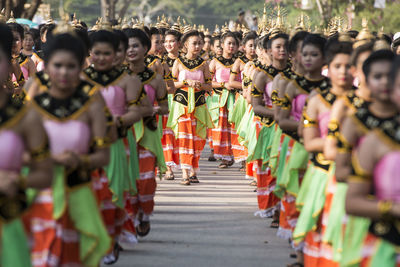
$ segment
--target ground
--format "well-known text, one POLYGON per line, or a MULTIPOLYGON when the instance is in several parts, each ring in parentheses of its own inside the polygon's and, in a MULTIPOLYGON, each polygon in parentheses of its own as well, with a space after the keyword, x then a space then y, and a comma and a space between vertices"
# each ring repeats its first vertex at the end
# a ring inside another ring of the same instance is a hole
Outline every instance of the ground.
POLYGON ((272 219, 262 219, 253 215, 257 208, 256 194, 253 187, 248 186, 250 181, 245 179, 243 173, 238 171, 238 164, 222 171, 217 168, 218 162, 207 162, 207 151, 204 152, 200 164, 201 171, 198 176, 200 183, 187 186, 179 185, 181 173, 177 172, 177 178, 173 181, 159 181, 155 200, 156 204, 154 214, 151 218, 151 231, 148 236, 140 239, 134 250, 121 252, 119 261, 113 266, 120 267, 156 266, 169 267, 188 266, 193 267, 206 266, 255 266, 282 267, 294 261, 288 257, 291 251, 288 241, 276 238, 276 229, 268 228, 272 219))

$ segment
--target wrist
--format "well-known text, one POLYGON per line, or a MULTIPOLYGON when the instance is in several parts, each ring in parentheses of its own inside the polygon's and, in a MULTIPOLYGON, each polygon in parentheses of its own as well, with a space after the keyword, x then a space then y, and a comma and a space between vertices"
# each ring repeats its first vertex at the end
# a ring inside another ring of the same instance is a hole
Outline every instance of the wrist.
POLYGON ((380 200, 379 202, 378 200, 378 209, 380 214, 382 218, 387 219, 388 219, 393 216, 395 212, 393 202, 391 201, 380 200))
POLYGON ((189 85, 187 80, 183 80, 182 82, 184 86, 188 86, 189 85))
POLYGON ((81 167, 83 169, 90 169, 90 156, 88 155, 80 155, 79 158, 79 167, 81 167))

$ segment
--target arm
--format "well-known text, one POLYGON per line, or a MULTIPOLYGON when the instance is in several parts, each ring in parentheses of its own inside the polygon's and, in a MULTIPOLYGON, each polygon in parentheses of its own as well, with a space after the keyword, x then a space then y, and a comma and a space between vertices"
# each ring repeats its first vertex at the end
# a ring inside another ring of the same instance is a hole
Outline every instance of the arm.
POLYGON ((237 58, 233 66, 232 67, 231 71, 228 86, 229 84, 229 88, 227 89, 242 89, 242 84, 236 80, 237 78, 240 74, 241 60, 237 58))
POLYGON ((118 119, 122 122, 122 125, 118 125, 121 124, 117 119, 117 125, 117 126, 121 126, 129 127, 134 123, 140 120, 140 119, 148 114, 152 115, 153 110, 146 96, 141 99, 142 95, 142 90, 144 90, 142 87, 141 82, 136 76, 127 75, 124 79, 124 87, 126 91, 126 97, 128 105, 127 112, 118 119), (141 107, 141 102, 147 100, 148 105, 141 107))
POLYGON ((164 80, 166 85, 166 89, 169 94, 173 94, 174 93, 176 89, 173 81, 171 72, 167 64, 165 63, 163 63, 164 73, 164 80))
POLYGON ((205 83, 202 84, 200 89, 205 91, 210 92, 212 91, 212 79, 211 74, 209 68, 209 64, 206 62, 203 67, 204 77, 205 83))
POLYGON ((28 69, 29 77, 33 77, 34 76, 36 72, 36 68, 35 64, 32 59, 29 58, 27 63, 28 69))
POLYGON ((306 110, 304 116, 305 121, 307 120, 308 123, 304 125, 306 127, 303 129, 304 143, 305 149, 309 152, 323 152, 324 143, 325 139, 320 137, 320 133, 318 127, 318 106, 320 103, 318 96, 318 94, 310 99, 306 110))
POLYGON ((260 116, 272 118, 274 118, 274 110, 272 109, 266 108, 265 105, 264 101, 262 97, 264 92, 262 89, 264 89, 268 81, 268 77, 264 74, 260 72, 255 75, 255 79, 253 85, 251 103, 253 105, 254 113, 260 116))
POLYGON ((163 79, 160 75, 157 75, 156 79, 154 80, 156 91, 156 97, 158 104, 158 106, 157 113, 161 115, 163 114, 167 114, 168 112, 168 95, 166 86, 163 79))
POLYGON ((53 163, 50 156, 50 152, 48 146, 48 138, 45 129, 44 129, 42 120, 39 114, 34 109, 30 109, 25 117, 21 122, 21 130, 26 146, 27 151, 30 153, 29 170, 29 174, 26 179, 26 186, 30 188, 43 189, 51 186, 53 175, 53 163))
MULTIPOLYGON (((285 131, 293 132, 298 130, 300 123, 290 118, 290 115, 291 109, 285 108, 280 108, 279 117, 279 118, 278 122, 280 127, 285 131)), ((293 99, 295 96, 297 90, 293 83, 289 83, 284 91, 285 91, 288 99, 293 99)), ((278 93, 278 97, 280 97, 279 92, 278 93)))

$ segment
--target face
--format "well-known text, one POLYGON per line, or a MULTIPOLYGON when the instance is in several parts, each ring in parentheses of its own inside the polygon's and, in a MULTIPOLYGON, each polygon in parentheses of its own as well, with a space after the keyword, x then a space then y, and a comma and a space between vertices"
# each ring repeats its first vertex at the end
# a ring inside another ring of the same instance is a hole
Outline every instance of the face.
POLYGON ((10 63, 8 58, 2 49, 0 49, 0 83, 2 84, 7 80, 10 67, 10 63))
POLYGON ((387 61, 377 61, 373 63, 372 62, 370 72, 367 78, 367 83, 368 87, 371 91, 371 95, 373 99, 376 99, 382 101, 389 101, 391 92, 389 84, 389 77, 391 66, 391 62, 387 61))
POLYGON ((292 60, 294 65, 296 65, 301 64, 302 60, 302 47, 303 41, 299 41, 297 44, 296 51, 295 51, 291 53, 290 54, 292 60))
POLYGON ((145 58, 147 48, 141 44, 140 40, 137 38, 129 38, 127 53, 127 58, 128 62, 135 62, 144 61, 144 56, 145 58))
POLYGON ((165 37, 164 46, 167 52, 170 53, 175 52, 179 50, 179 43, 175 36, 170 34, 165 37))
POLYGON ((22 48, 22 39, 19 33, 14 31, 13 30, 13 35, 14 41, 12 50, 13 52, 13 54, 19 54, 22 48))
POLYGON ((206 51, 210 51, 211 45, 211 38, 207 37, 205 37, 204 40, 204 44, 203 49, 206 51))
POLYGON ((400 72, 398 69, 396 77, 394 81, 391 97, 392 101, 396 104, 398 110, 400 110, 400 72))
POLYGON ((82 68, 78 60, 74 54, 68 51, 60 50, 53 53, 53 54, 46 65, 45 70, 48 75, 53 86, 58 89, 64 91, 70 90, 78 84, 80 80, 80 73, 82 68))
POLYGON ((188 53, 190 53, 193 55, 198 55, 201 51, 201 46, 202 48, 201 42, 201 38, 198 36, 191 36, 186 40, 185 45, 186 48, 188 53))
POLYGON ((220 40, 216 40, 214 43, 213 47, 214 51, 214 52, 217 56, 221 56, 223 52, 221 45, 220 40))
POLYGON ((99 71, 105 71, 109 70, 113 67, 114 59, 115 61, 116 52, 110 43, 95 43, 90 52, 91 60, 93 64, 95 69, 99 71))
POLYGON ((257 46, 256 49, 256 53, 258 58, 261 58, 263 55, 264 48, 263 50, 261 47, 257 46))
POLYGON ((398 46, 397 47, 395 53, 396 55, 400 55, 400 45, 398 46))
POLYGON ((156 34, 151 36, 151 48, 150 53, 161 54, 163 50, 163 45, 162 36, 160 34, 156 34))
POLYGON ((350 72, 350 55, 346 54, 337 54, 329 65, 328 68, 328 75, 331 80, 332 84, 332 85, 344 88, 348 88, 352 86, 353 78, 350 72))
POLYGON ((283 38, 279 38, 275 40, 274 39, 271 46, 271 50, 272 58, 276 60, 283 60, 287 59, 287 50, 286 45, 287 41, 283 38))
POLYGON ((34 45, 34 41, 32 35, 28 34, 25 34, 23 42, 23 47, 24 49, 29 51, 32 50, 32 49, 34 45))
POLYGON ((119 45, 119 46, 116 52, 114 62, 114 66, 118 66, 122 65, 126 57, 126 50, 123 43, 121 41, 119 45))
POLYGON ((301 55, 301 61, 306 72, 312 72, 317 70, 321 70, 324 64, 324 59, 321 50, 317 47, 313 45, 310 44, 303 47, 301 55))
POLYGON ((252 56, 254 56, 256 52, 255 51, 255 40, 253 39, 248 40, 245 44, 244 49, 246 54, 252 56))
POLYGON ((223 51, 229 54, 232 54, 236 52, 238 46, 236 40, 232 37, 228 37, 224 39, 223 46, 223 51))
POLYGON ((363 72, 362 67, 364 62, 368 57, 371 53, 371 51, 367 51, 360 53, 357 59, 357 61, 356 66, 352 66, 353 73, 353 77, 358 79, 358 80, 360 84, 364 84, 366 83, 365 76, 363 72))

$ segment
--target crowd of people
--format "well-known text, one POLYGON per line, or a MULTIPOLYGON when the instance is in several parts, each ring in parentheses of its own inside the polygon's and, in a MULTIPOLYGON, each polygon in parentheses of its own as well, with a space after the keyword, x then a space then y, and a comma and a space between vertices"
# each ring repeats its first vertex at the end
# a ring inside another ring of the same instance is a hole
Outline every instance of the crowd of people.
POLYGON ((217 161, 221 172, 239 162, 240 170, 255 188, 258 207, 255 216, 272 219, 271 228, 276 228, 278 236, 289 241, 294 251, 290 256, 297 259, 291 266, 400 266, 400 185, 399 178, 400 116, 400 57, 400 32, 393 37, 382 32, 372 33, 364 19, 361 31, 345 29, 333 20, 328 30, 311 32, 301 16, 296 27, 287 28, 279 12, 273 21, 262 16, 256 33, 239 24, 236 29, 218 28, 212 33, 202 27, 195 27, 179 21, 172 23, 162 19, 151 27, 139 22, 116 24, 101 19, 91 28, 75 18, 56 23, 51 20, 37 30, 27 28, 11 19, 0 18, 0 164, 1 266, 96 266, 117 263, 120 251, 134 249, 138 236, 145 237, 150 231, 150 217, 153 212, 157 178, 174 181, 177 170, 182 172, 181 186, 200 184, 199 159, 207 141, 211 149, 208 161, 217 161))

